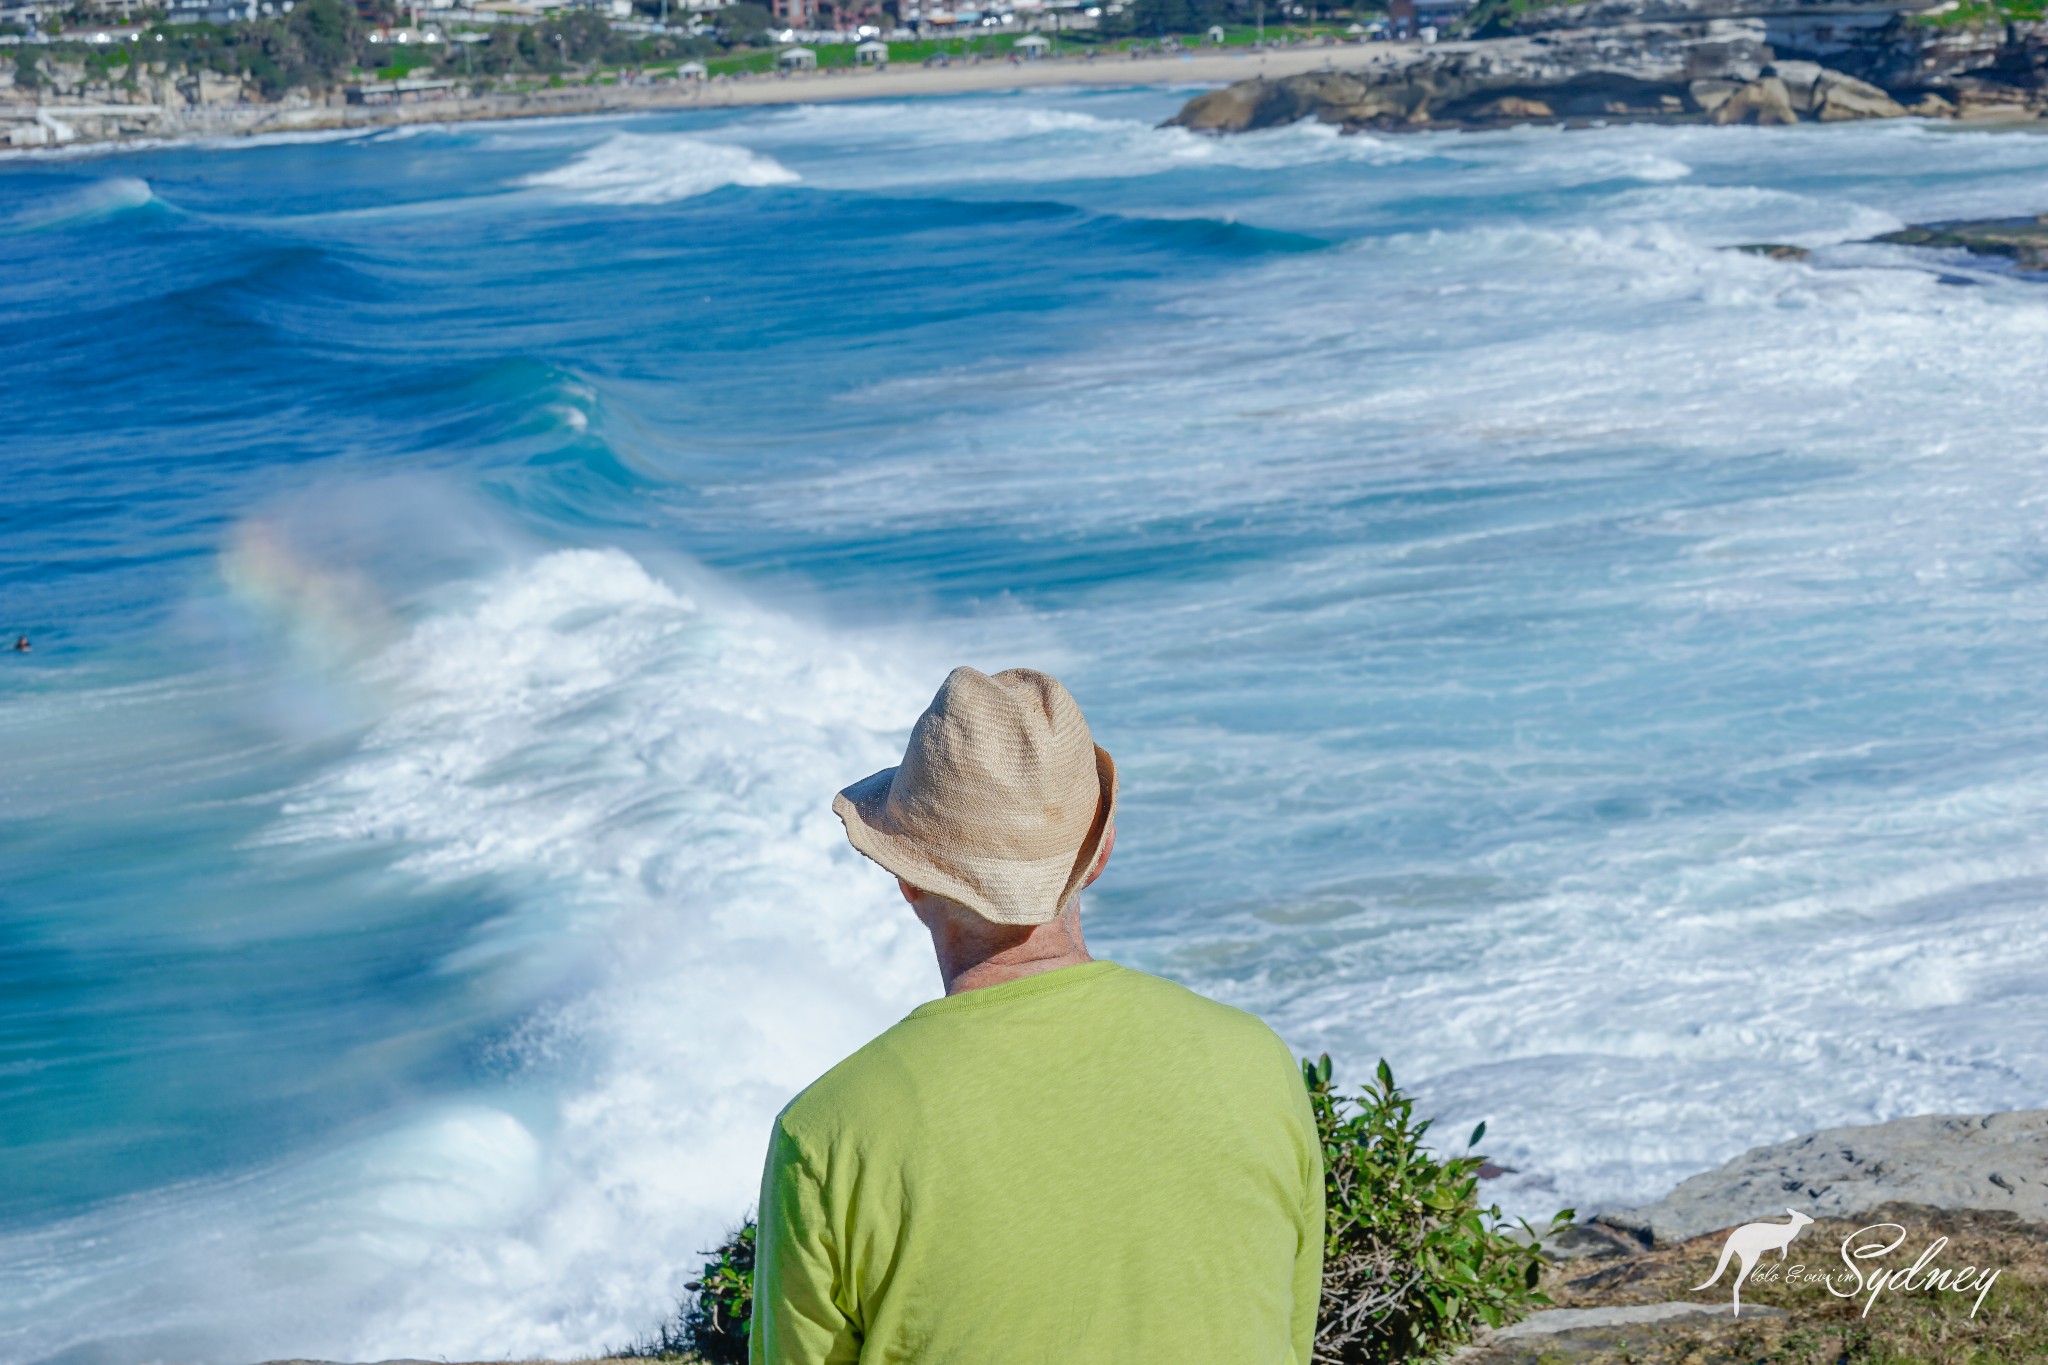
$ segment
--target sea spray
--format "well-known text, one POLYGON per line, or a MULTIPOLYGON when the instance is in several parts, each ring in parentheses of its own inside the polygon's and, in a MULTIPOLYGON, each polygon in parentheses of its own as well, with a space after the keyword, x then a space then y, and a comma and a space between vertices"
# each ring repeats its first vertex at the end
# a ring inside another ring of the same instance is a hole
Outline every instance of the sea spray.
MULTIPOLYGON (((928 954, 887 884, 846 847, 824 797, 838 785, 887 763, 922 701, 922 679, 879 664, 856 644, 726 598, 702 603, 615 551, 559 551, 502 573, 466 609, 430 615, 362 668, 389 706, 346 762, 291 796, 256 846, 315 858, 350 846, 384 848, 400 878, 494 884, 505 907, 429 969, 504 993, 537 971, 556 997, 496 1044, 490 1067, 504 1079, 453 1106, 444 1101, 309 1163, 92 1217, 77 1229, 146 1271, 152 1299, 187 1281, 171 1253, 202 1241, 206 1276, 242 1284, 257 1306, 151 1337, 197 1354, 387 1356, 432 1340, 461 1355, 565 1355, 639 1330, 638 1313, 674 1293, 705 1230, 741 1211, 773 1112, 802 1084, 930 993, 928 954), (563 1272, 591 1255, 610 1265, 596 1284, 563 1272)), ((17 1271, 43 1277, 37 1349, 94 1339, 111 1285, 93 1274, 61 1273, 18 1238, 0 1250, 17 1271)), ((0 1303, 0 1320, 29 1307, 0 1303)))

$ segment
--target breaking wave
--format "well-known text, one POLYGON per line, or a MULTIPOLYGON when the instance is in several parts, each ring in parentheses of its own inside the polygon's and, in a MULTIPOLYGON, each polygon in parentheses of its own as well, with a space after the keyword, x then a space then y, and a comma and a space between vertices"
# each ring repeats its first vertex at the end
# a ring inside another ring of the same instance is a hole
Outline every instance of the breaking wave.
POLYGON ((678 135, 619 133, 558 167, 531 175, 523 182, 527 187, 563 193, 589 203, 628 205, 668 203, 705 194, 727 186, 762 187, 798 183, 799 176, 775 159, 737 146, 678 135))
MULTIPOLYGON (((35 1324, 35 1354, 114 1362, 137 1353, 208 1358, 329 1357, 567 1358, 645 1329, 650 1306, 676 1297, 706 1233, 745 1211, 733 1193, 753 1185, 769 1121, 790 1093, 931 993, 928 955, 886 881, 850 851, 822 794, 890 762, 930 675, 875 665, 874 650, 743 602, 708 580, 678 587, 617 550, 548 553, 479 585, 469 606, 432 615, 360 667, 355 680, 386 707, 350 759, 288 797, 280 819, 251 843, 266 856, 319 860, 351 848, 386 848, 401 882, 492 886, 506 909, 450 947, 434 969, 504 994, 535 975, 567 983, 493 1047, 505 1084, 440 1098, 324 1155, 224 1185, 203 1183, 0 1244, 0 1345, 35 1324), (234 1313, 186 1314, 177 1305, 216 1301, 223 1283, 243 1294, 234 1313), (141 1339, 106 1336, 107 1321, 147 1324, 141 1339), (82 1266, 63 1253, 82 1238, 100 1250, 82 1266)), ((336 614, 297 569, 264 601, 325 631, 336 614)), ((275 551, 236 575, 277 579, 275 551)))
POLYGON ((1 232, 30 232, 77 226, 145 207, 157 201, 147 181, 131 176, 114 176, 72 189, 31 204, 5 219, 1 232))

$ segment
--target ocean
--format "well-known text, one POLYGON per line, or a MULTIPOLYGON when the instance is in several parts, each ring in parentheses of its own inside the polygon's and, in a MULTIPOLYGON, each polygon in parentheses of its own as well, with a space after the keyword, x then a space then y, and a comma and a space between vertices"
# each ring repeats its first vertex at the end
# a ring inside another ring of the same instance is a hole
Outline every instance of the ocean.
POLYGON ((1125 784, 1116 860, 1086 905, 1095 950, 1254 1011, 1354 1082, 1385 1057, 1453 1152, 1482 1118, 1502 1204, 1529 1217, 1639 1203, 1735 1153, 1824 1125, 2048 1102, 2048 388, 2048 290, 1990 261, 1858 243, 1907 222, 2048 210, 2048 137, 1904 122, 1788 129, 1649 127, 1345 137, 1311 125, 1216 141, 1156 127, 1189 92, 1139 88, 442 128, 0 161, 0 630, 34 644, 0 664, 0 1361, 556 1358, 624 1343, 661 1320, 711 1243, 750 1209, 769 1118, 800 1086, 939 988, 927 946, 885 877, 846 848, 828 804, 837 787, 888 764, 948 667, 1045 667, 1072 686, 1125 784), (1730 251, 1756 241, 1810 247, 1804 262, 1730 251))

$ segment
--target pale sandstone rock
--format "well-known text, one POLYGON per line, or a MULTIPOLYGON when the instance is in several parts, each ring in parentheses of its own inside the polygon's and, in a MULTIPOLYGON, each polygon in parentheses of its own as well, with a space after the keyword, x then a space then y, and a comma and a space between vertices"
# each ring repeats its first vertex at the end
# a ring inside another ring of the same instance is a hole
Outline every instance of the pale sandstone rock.
MULTIPOLYGON (((1566 1308, 1539 1311, 1489 1334, 1488 1341, 1533 1339, 1594 1329, 1663 1322, 1687 1318, 1723 1316, 1727 1309, 1717 1301, 1695 1302, 1673 1302, 1576 1309, 1566 1308)), ((1784 1316, 1784 1310, 1762 1306, 1744 1305, 1745 1316, 1784 1316)))
POLYGON ((1819 63, 1808 61, 1776 61, 1765 67, 1760 75, 1777 79, 1784 83, 1790 105, 1799 113, 1810 113, 1815 107, 1816 98, 1815 87, 1822 79, 1825 69, 1819 63))
POLYGON ((1779 77, 1766 76, 1740 87, 1713 111, 1710 121, 1717 125, 1749 124, 1768 125, 1790 125, 1799 120, 1786 85, 1779 77))
POLYGON ((1729 99, 1746 81, 1717 78, 1706 78, 1692 81, 1688 88, 1688 93, 1695 106, 1702 111, 1711 114, 1729 99))
POLYGON ((1595 1221, 1665 1245, 1761 1218, 1781 1217, 1789 1207, 1819 1218, 1854 1218, 1882 1204, 1897 1202, 1946 1209, 2009 1211, 2026 1220, 2048 1222, 2048 1109, 1969 1116, 1921 1116, 1875 1125, 1824 1130, 1787 1142, 1756 1148, 1718 1169, 1689 1178, 1661 1201, 1638 1209, 1603 1213, 1595 1221))
POLYGON ((1518 119, 1550 119, 1556 117, 1555 112, 1550 105, 1540 100, 1515 96, 1506 96, 1488 102, 1478 107, 1472 115, 1476 118, 1518 119))
POLYGON ((1906 109, 1877 86, 1830 70, 1817 82, 1815 96, 1815 116, 1823 122, 1899 117, 1905 115, 1906 109))

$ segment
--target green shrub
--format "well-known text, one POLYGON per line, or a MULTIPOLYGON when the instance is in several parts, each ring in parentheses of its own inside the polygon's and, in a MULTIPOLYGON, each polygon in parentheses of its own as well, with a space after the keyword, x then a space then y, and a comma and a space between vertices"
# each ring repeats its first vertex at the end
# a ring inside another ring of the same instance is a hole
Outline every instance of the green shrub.
POLYGON ((756 1223, 751 1217, 710 1253, 698 1278, 684 1285, 689 1294, 669 1320, 661 1324, 654 1336, 606 1354, 617 1357, 701 1361, 708 1365, 745 1365, 748 1358, 748 1333, 752 1302, 756 1223))
POLYGON ((730 46, 756 45, 764 42, 775 25, 774 17, 764 5, 743 1, 716 10, 714 18, 716 29, 722 40, 730 46))
MULTIPOLYGON (((1431 1122, 1414 1120, 1412 1099, 1398 1090, 1387 1062, 1381 1060, 1373 1083, 1353 1097, 1335 1090, 1328 1054, 1302 1065, 1326 1163, 1326 1240, 1323 1287, 1314 1358, 1315 1365, 1373 1365, 1430 1358, 1470 1338, 1480 1324, 1496 1327, 1549 1300, 1536 1287, 1543 1262, 1534 1229, 1519 1221, 1520 1238, 1511 1236, 1497 1206, 1481 1207, 1476 1196, 1481 1156, 1435 1157, 1421 1146, 1431 1122)), ((1552 1219, 1552 1231, 1572 1219, 1568 1210, 1552 1219)), ((1473 1132, 1468 1146, 1475 1146, 1485 1134, 1483 1122, 1473 1132)))
MULTIPOLYGON (((1325 1162, 1326 1249, 1314 1365, 1383 1365, 1431 1358, 1471 1337, 1478 1325, 1499 1326, 1550 1300, 1536 1288, 1542 1264, 1538 1234, 1525 1222, 1505 1223, 1498 1206, 1481 1207, 1476 1196, 1481 1156, 1436 1157, 1421 1146, 1431 1122, 1413 1119, 1413 1100, 1398 1089, 1384 1060, 1373 1083, 1353 1097, 1335 1091, 1330 1057, 1301 1062, 1325 1162)), ((700 1360, 709 1365, 744 1365, 752 1303, 756 1224, 751 1218, 714 1250, 676 1312, 653 1336, 613 1355, 639 1358, 700 1360)), ((1549 1232, 1571 1221, 1567 1210, 1554 1217, 1549 1232)), ((1485 1133, 1481 1123, 1467 1145, 1475 1147, 1485 1133)))

